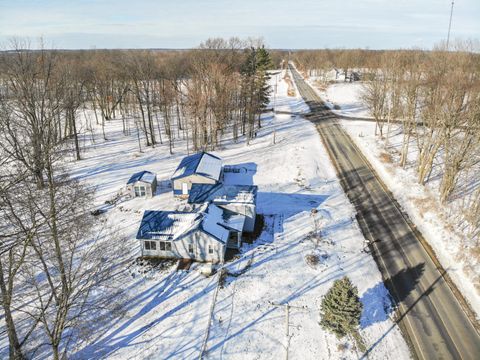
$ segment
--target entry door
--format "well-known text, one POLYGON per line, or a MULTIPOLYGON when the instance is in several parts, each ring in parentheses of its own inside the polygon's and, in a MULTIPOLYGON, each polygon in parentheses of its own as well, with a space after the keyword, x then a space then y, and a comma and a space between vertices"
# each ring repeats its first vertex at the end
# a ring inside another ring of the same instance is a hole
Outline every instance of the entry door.
POLYGON ((182 183, 182 194, 184 195, 188 195, 188 184, 186 183, 182 183))

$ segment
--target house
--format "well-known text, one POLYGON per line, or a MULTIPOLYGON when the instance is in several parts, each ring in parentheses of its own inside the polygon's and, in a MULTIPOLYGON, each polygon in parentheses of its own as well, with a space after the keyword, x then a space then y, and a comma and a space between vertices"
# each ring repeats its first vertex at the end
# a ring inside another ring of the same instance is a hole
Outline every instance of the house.
POLYGON ((240 222, 239 217, 235 218, 232 214, 240 215, 244 218, 241 230, 243 232, 254 232, 256 213, 256 200, 258 187, 253 185, 229 185, 220 183, 218 184, 196 184, 192 185, 188 199, 188 203, 195 204, 211 203, 225 210, 224 218, 230 216, 232 222, 235 221, 240 222))
POLYGON ((206 152, 201 152, 183 158, 173 175, 171 179, 172 180, 173 192, 175 196, 187 198, 190 190, 193 184, 216 184, 220 182, 222 171, 222 160, 218 157, 206 152))
POLYGON ((140 241, 142 256, 148 256, 168 258, 189 258, 195 261, 217 263, 223 263, 229 239, 238 242, 239 237, 235 217, 224 216, 224 211, 215 205, 211 204, 201 208, 199 212, 161 211, 145 210, 136 238, 140 241))
POLYGON ((148 171, 142 171, 132 175, 128 181, 126 187, 132 198, 135 197, 148 197, 150 198, 154 196, 156 191, 157 185, 157 181, 156 174, 148 171))

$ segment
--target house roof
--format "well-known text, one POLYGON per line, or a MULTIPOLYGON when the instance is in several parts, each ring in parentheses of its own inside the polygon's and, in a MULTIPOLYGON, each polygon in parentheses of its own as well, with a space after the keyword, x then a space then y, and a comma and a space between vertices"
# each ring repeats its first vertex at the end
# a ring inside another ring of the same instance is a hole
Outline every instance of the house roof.
POLYGON ((201 224, 202 229, 206 232, 210 234, 219 240, 223 243, 227 243, 229 235, 229 231, 225 227, 221 225, 223 222, 223 210, 216 206, 211 203, 208 207, 207 211, 201 224))
POLYGON ((195 174, 201 175, 219 181, 222 165, 222 160, 218 157, 206 152, 200 152, 183 158, 173 175, 172 180, 195 174))
POLYGON ((258 187, 254 185, 228 185, 219 183, 221 184, 193 184, 189 194, 188 203, 197 203, 212 202, 218 204, 236 203, 249 204, 255 204, 258 187))
POLYGON ((148 239, 171 240, 175 240, 192 230, 198 227, 203 218, 202 214, 196 213, 190 213, 175 211, 161 211, 145 210, 140 227, 137 233, 137 239, 148 239))
POLYGON ((206 212, 193 213, 176 211, 161 211, 145 210, 136 238, 139 239, 149 239, 174 241, 181 238, 190 232, 196 230, 201 230, 212 236, 217 240, 223 243, 228 241, 229 231, 220 224, 223 222, 223 210, 213 205, 209 205, 206 212))
POLYGON ((245 215, 235 213, 230 211, 224 210, 224 212, 222 218, 223 220, 222 225, 229 229, 239 232, 242 232, 245 223, 246 217, 245 215))
POLYGON ((155 174, 149 171, 142 171, 140 172, 134 173, 130 178, 127 183, 128 184, 134 183, 138 181, 141 181, 152 184, 156 178, 155 174))

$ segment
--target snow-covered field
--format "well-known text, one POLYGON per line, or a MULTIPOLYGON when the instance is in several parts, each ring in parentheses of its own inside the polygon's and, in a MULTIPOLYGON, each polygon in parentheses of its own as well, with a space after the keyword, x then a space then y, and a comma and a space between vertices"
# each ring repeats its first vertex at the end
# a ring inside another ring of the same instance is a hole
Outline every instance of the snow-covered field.
MULTIPOLYGON (((441 166, 436 166, 429 182, 424 186, 419 185, 416 180, 415 169, 413 165, 417 150, 415 140, 411 142, 409 149, 409 163, 405 169, 398 166, 396 161, 385 161, 390 158, 394 160, 399 158, 403 135, 400 126, 393 125, 388 144, 374 135, 376 123, 364 121, 341 120, 342 125, 347 131, 389 188, 404 209, 432 247, 442 264, 478 315, 480 311, 479 281, 480 277, 480 266, 479 259, 465 252, 466 246, 470 246, 462 227, 458 225, 462 219, 461 215, 463 202, 467 199, 469 193, 462 191, 457 195, 446 205, 441 205, 438 200, 438 193, 441 177, 441 166)), ((361 103, 362 83, 337 83, 329 86, 323 91, 316 89, 318 94, 330 104, 337 104, 341 109, 335 110, 338 114, 351 117, 370 117, 368 111, 361 103)))
POLYGON ((333 111, 340 115, 348 117, 354 117, 367 118, 371 116, 368 109, 366 107, 362 102, 360 97, 363 90, 363 83, 359 82, 350 83, 348 82, 338 82, 327 87, 322 93, 322 97, 333 111))
MULTIPOLYGON (((313 125, 299 116, 269 114, 264 117, 262 130, 248 146, 225 139, 215 154, 222 157, 225 164, 242 164, 250 170, 251 179, 258 187, 258 212, 265 216, 265 227, 259 239, 252 244, 244 244, 240 256, 225 265, 230 275, 220 283, 217 274, 207 278, 193 269, 187 272, 175 270, 175 265, 151 269, 134 262, 140 251, 135 236, 144 209, 168 210, 183 207, 184 203, 173 198, 167 182, 181 158, 186 155, 185 142, 178 141, 173 155, 169 155, 167 144, 139 153, 136 136, 124 137, 119 119, 108 122, 106 129, 108 141, 99 140, 83 153, 84 160, 71 164, 73 175, 97 187, 96 202, 99 206, 120 191, 132 173, 145 169, 156 172, 160 185, 158 195, 151 199, 137 199, 124 201, 109 209, 103 216, 108 227, 119 232, 118 238, 125 249, 118 259, 118 272, 112 275, 112 283, 124 290, 122 301, 123 315, 112 322, 92 324, 93 339, 87 344, 81 344, 72 357, 78 359, 116 358, 121 359, 197 359, 203 350, 204 358, 217 359, 276 359, 284 357, 287 349, 291 359, 357 359, 358 355, 347 338, 340 340, 320 327, 319 307, 322 297, 336 280, 347 275, 357 287, 364 307, 360 331, 370 352, 369 359, 408 359, 410 354, 398 328, 390 318, 392 311, 390 301, 373 258, 363 251, 364 240, 354 216, 355 212, 342 190, 326 152, 313 125), (311 236, 314 226, 311 209, 315 209, 322 235, 317 244, 311 236), (285 334, 285 303, 290 303, 289 338, 285 334), (316 254, 321 260, 318 265, 306 264, 305 255, 316 254), (273 145, 274 128, 277 141, 273 145)), ((300 98, 286 97, 286 83, 279 80, 276 98, 277 109, 303 112, 307 108, 300 98)))
MULTIPOLYGON (((361 97, 364 87, 363 82, 359 81, 353 82, 345 81, 344 73, 339 70, 339 74, 336 75, 336 71, 332 69, 332 70, 326 73, 322 76, 315 76, 315 75, 306 77, 306 81, 311 85, 330 109, 337 114, 345 117, 366 118, 370 118, 371 116, 367 107, 362 102, 361 97)), ((354 69, 357 71, 362 71, 362 69, 354 69)), ((315 70, 310 72, 315 74, 315 70)), ((301 74, 305 77, 305 73, 301 74)))

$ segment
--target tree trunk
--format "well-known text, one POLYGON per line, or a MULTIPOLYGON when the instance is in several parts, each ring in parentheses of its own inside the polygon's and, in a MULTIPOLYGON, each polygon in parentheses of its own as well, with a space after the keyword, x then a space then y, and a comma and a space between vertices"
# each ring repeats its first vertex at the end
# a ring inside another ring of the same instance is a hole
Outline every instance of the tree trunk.
POLYGON ((24 355, 23 355, 13 319, 10 306, 11 304, 11 291, 7 290, 7 286, 5 280, 2 261, 0 259, 0 288, 2 296, 2 304, 9 342, 9 358, 12 360, 20 360, 25 359, 24 355))
POLYGON ((73 110, 70 115, 71 120, 71 124, 73 131, 75 147, 76 157, 77 160, 81 160, 79 144, 77 131, 76 124, 75 115, 75 111, 73 110))

